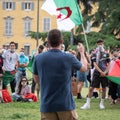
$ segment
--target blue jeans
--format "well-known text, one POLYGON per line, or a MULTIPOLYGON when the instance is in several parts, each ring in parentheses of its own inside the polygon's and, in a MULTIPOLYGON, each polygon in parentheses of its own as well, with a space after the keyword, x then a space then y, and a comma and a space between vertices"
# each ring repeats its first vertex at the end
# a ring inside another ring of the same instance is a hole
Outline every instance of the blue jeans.
POLYGON ((22 77, 23 77, 23 72, 19 70, 18 70, 16 74, 15 74, 16 86, 15 91, 17 91, 18 87, 22 77))
POLYGON ((21 95, 16 94, 18 93, 13 93, 12 96, 13 99, 16 100, 21 97, 19 96, 21 95))

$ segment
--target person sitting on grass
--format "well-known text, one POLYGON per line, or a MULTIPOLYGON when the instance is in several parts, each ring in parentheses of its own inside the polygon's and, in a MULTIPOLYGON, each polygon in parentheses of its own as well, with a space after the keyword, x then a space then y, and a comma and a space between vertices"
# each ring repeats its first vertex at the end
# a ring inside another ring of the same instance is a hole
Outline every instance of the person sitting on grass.
POLYGON ((12 94, 12 96, 13 100, 17 101, 20 102, 18 101, 27 102, 32 101, 36 102, 37 100, 37 98, 35 94, 31 93, 31 89, 30 85, 29 85, 26 77, 22 77, 18 88, 17 92, 12 94))

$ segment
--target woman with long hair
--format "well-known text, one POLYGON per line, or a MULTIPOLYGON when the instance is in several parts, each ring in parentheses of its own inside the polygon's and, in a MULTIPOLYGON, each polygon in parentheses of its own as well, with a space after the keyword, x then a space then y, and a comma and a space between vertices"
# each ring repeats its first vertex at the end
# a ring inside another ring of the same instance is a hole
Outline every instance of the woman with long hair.
POLYGON ((13 100, 18 101, 27 102, 32 101, 36 102, 37 100, 37 98, 35 94, 31 93, 31 88, 28 82, 26 77, 22 77, 19 85, 18 88, 17 92, 12 94, 13 100))
MULTIPOLYGON (((83 72, 77 71, 77 78, 78 82, 77 87, 77 99, 82 99, 81 92, 84 85, 84 82, 88 83, 87 82, 87 77, 88 71, 89 69, 85 72, 83 72)), ((90 61, 89 57, 85 51, 85 49, 82 43, 78 43, 77 48, 78 52, 77 53, 77 58, 80 62, 81 60, 81 55, 84 54, 87 62, 87 67, 89 68, 90 66, 90 61)), ((87 83, 86 86, 87 87, 88 87, 87 83)))

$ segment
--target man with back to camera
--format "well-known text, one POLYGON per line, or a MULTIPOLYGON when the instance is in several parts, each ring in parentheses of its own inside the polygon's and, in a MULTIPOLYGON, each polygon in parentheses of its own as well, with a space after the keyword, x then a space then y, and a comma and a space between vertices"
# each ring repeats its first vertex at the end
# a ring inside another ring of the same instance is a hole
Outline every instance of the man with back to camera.
POLYGON ((72 94, 71 81, 72 83, 71 76, 72 76, 71 73, 73 67, 77 69, 78 70, 83 71, 83 72, 87 70, 87 62, 83 53, 80 54, 82 54, 80 63, 72 54, 63 52, 61 50, 61 45, 63 42, 63 40, 62 35, 60 31, 56 29, 54 29, 49 32, 47 37, 49 45, 50 45, 50 50, 47 51, 42 53, 37 56, 36 57, 34 63, 34 69, 33 71, 34 75, 34 79, 36 82, 40 82, 40 89, 41 95, 40 100, 40 104, 41 120, 78 120, 78 116, 76 112, 75 107, 74 99, 72 94))
POLYGON ((85 109, 90 109, 90 103, 92 95, 94 88, 99 88, 101 84, 102 90, 101 100, 99 105, 100 109, 105 109, 104 102, 105 97, 106 93, 106 88, 108 85, 108 81, 106 77, 105 76, 109 70, 110 64, 110 60, 109 55, 105 50, 103 44, 103 39, 102 41, 101 39, 97 41, 97 45, 98 47, 96 48, 96 52, 93 54, 92 59, 95 70, 94 70, 91 84, 89 89, 88 96, 86 102, 86 103, 80 108, 84 110, 85 109))

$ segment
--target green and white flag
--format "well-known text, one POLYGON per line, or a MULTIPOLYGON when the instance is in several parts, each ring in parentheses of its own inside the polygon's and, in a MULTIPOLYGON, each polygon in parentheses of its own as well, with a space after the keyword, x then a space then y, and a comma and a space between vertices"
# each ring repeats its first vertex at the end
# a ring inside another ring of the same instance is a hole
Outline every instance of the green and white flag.
POLYGON ((46 0, 44 4, 42 5, 42 9, 46 11, 47 12, 52 15, 56 15, 57 19, 57 23, 58 29, 66 31, 68 31, 75 27, 77 25, 78 25, 82 23, 82 16, 78 5, 76 0, 46 0))

